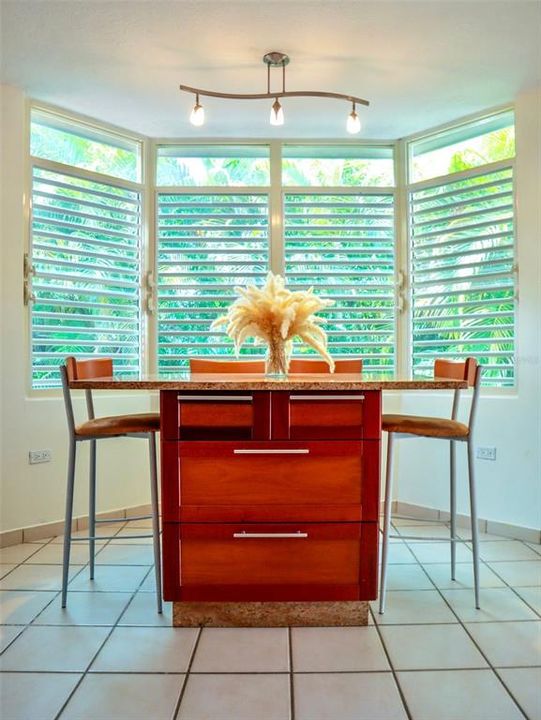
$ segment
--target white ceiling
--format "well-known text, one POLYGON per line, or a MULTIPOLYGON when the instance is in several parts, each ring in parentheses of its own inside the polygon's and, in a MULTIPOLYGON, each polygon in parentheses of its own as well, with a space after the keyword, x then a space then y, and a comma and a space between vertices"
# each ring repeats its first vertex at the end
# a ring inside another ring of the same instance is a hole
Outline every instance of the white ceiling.
POLYGON ((187 121, 193 98, 178 91, 178 83, 231 92, 260 92, 266 90, 266 70, 260 59, 266 51, 279 50, 289 53, 288 89, 321 90, 351 93, 371 100, 370 108, 362 110, 363 138, 397 138, 459 117, 513 100, 517 93, 541 84, 541 2, 519 0, 387 1, 365 2, 361 0, 245 0, 240 2, 195 0, 102 1, 96 0, 2 0, 2 81, 22 87, 32 97, 154 137, 295 137, 346 138, 345 125, 348 105, 334 100, 284 99, 286 123, 282 129, 268 126, 269 102, 204 100, 208 120, 203 128, 193 128, 187 121))

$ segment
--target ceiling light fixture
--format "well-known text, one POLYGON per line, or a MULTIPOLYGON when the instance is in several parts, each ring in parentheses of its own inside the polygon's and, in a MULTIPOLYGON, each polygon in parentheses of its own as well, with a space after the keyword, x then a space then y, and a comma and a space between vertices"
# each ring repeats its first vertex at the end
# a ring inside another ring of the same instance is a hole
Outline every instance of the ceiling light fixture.
POLYGON ((251 94, 226 93, 201 89, 183 85, 178 86, 181 91, 191 93, 196 96, 196 101, 190 116, 190 121, 193 125, 200 126, 204 123, 205 116, 203 107, 199 102, 199 96, 215 97, 225 99, 241 100, 274 99, 270 114, 270 124, 278 126, 284 124, 284 113, 279 98, 290 97, 315 97, 345 100, 352 103, 352 110, 347 119, 346 128, 349 133, 356 134, 361 130, 361 122, 356 110, 356 104, 368 106, 370 102, 361 98, 340 93, 317 91, 285 91, 285 69, 290 60, 288 55, 280 52, 269 52, 263 56, 263 61, 267 66, 267 92, 251 94), (271 92, 270 83, 270 69, 282 67, 282 90, 278 92, 271 92))

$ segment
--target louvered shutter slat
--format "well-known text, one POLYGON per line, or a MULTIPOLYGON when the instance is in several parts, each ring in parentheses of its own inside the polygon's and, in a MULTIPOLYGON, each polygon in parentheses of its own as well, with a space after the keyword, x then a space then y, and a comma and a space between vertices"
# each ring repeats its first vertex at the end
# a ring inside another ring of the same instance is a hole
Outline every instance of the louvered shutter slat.
POLYGON ((140 197, 138 192, 77 177, 75 173, 64 173, 43 169, 37 164, 33 167, 32 244, 31 258, 34 271, 32 287, 35 298, 31 307, 32 363, 33 388, 57 387, 60 383, 58 366, 66 356, 87 357, 113 357, 116 371, 140 373, 141 330, 139 290, 141 267, 141 242, 140 197))

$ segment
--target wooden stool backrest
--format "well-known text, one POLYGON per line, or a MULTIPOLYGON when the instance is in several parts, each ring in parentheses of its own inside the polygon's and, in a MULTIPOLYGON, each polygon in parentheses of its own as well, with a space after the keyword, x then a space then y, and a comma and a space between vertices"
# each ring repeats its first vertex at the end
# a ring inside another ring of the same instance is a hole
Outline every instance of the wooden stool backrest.
POLYGON ((87 379, 93 379, 105 377, 112 377, 113 373, 113 360, 110 358, 98 358, 83 360, 78 360, 73 357, 66 357, 66 363, 67 373, 69 381, 87 379))
MULTIPOLYGON (((290 360, 289 372, 294 374, 305 373, 309 374, 330 373, 329 367, 326 361, 318 359, 304 359, 294 358, 290 360)), ((353 374, 362 372, 362 359, 357 358, 353 359, 339 359, 335 360, 335 373, 349 373, 353 374)))
MULTIPOLYGON (((467 381, 468 387, 473 388, 469 415, 468 426, 472 429, 475 420, 479 390, 480 389, 481 367, 475 358, 470 357, 463 361, 451 361, 444 359, 436 359, 434 363, 434 368, 433 372, 434 378, 443 378, 461 380, 467 381)), ((456 389, 454 393, 452 412, 451 416, 453 420, 457 419, 460 390, 456 389)))
POLYGON ((190 358, 189 363, 191 373, 241 373, 245 374, 256 373, 265 373, 265 360, 242 360, 238 361, 222 360, 217 360, 194 358, 190 358))

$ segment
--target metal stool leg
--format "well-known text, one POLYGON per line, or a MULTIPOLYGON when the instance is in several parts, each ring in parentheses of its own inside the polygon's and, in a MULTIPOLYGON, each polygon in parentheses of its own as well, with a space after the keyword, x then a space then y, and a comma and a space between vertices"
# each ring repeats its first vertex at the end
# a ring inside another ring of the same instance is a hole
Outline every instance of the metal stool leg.
POLYGON ((473 560, 474 583, 475 599, 475 605, 476 609, 480 609, 479 586, 479 576, 480 572, 479 565, 479 548, 478 525, 475 480, 474 469, 473 444, 469 438, 467 443, 468 457, 469 492, 470 496, 470 514, 472 538, 473 560))
POLYGON ((385 500, 384 511, 384 520, 382 546, 381 575, 380 582, 380 594, 379 613, 383 614, 385 610, 387 570, 388 547, 391 515, 392 493, 392 464, 393 434, 388 432, 387 458, 386 471, 385 500))
POLYGON ((151 479, 151 491, 152 513, 153 539, 155 575, 157 599, 157 612, 162 613, 161 565, 160 542, 160 531, 158 501, 157 469, 155 433, 149 433, 149 440, 150 471, 151 479))
POLYGON ((451 549, 451 579, 455 581, 456 569, 456 443, 451 440, 450 443, 450 527, 451 549))
POLYGON ((61 604, 62 608, 66 608, 67 596, 67 589, 69 574, 70 553, 71 545, 71 532, 73 513, 73 505, 76 453, 76 442, 73 436, 70 440, 68 463, 66 501, 64 531, 63 556, 62 593, 62 599, 61 604))
MULTIPOLYGON (((96 448, 97 444, 95 439, 90 442, 90 459, 89 482, 89 537, 94 538, 96 534, 96 524, 95 520, 96 516, 96 448)), ((89 542, 89 559, 90 579, 94 579, 95 544, 95 540, 91 539, 89 542)))

